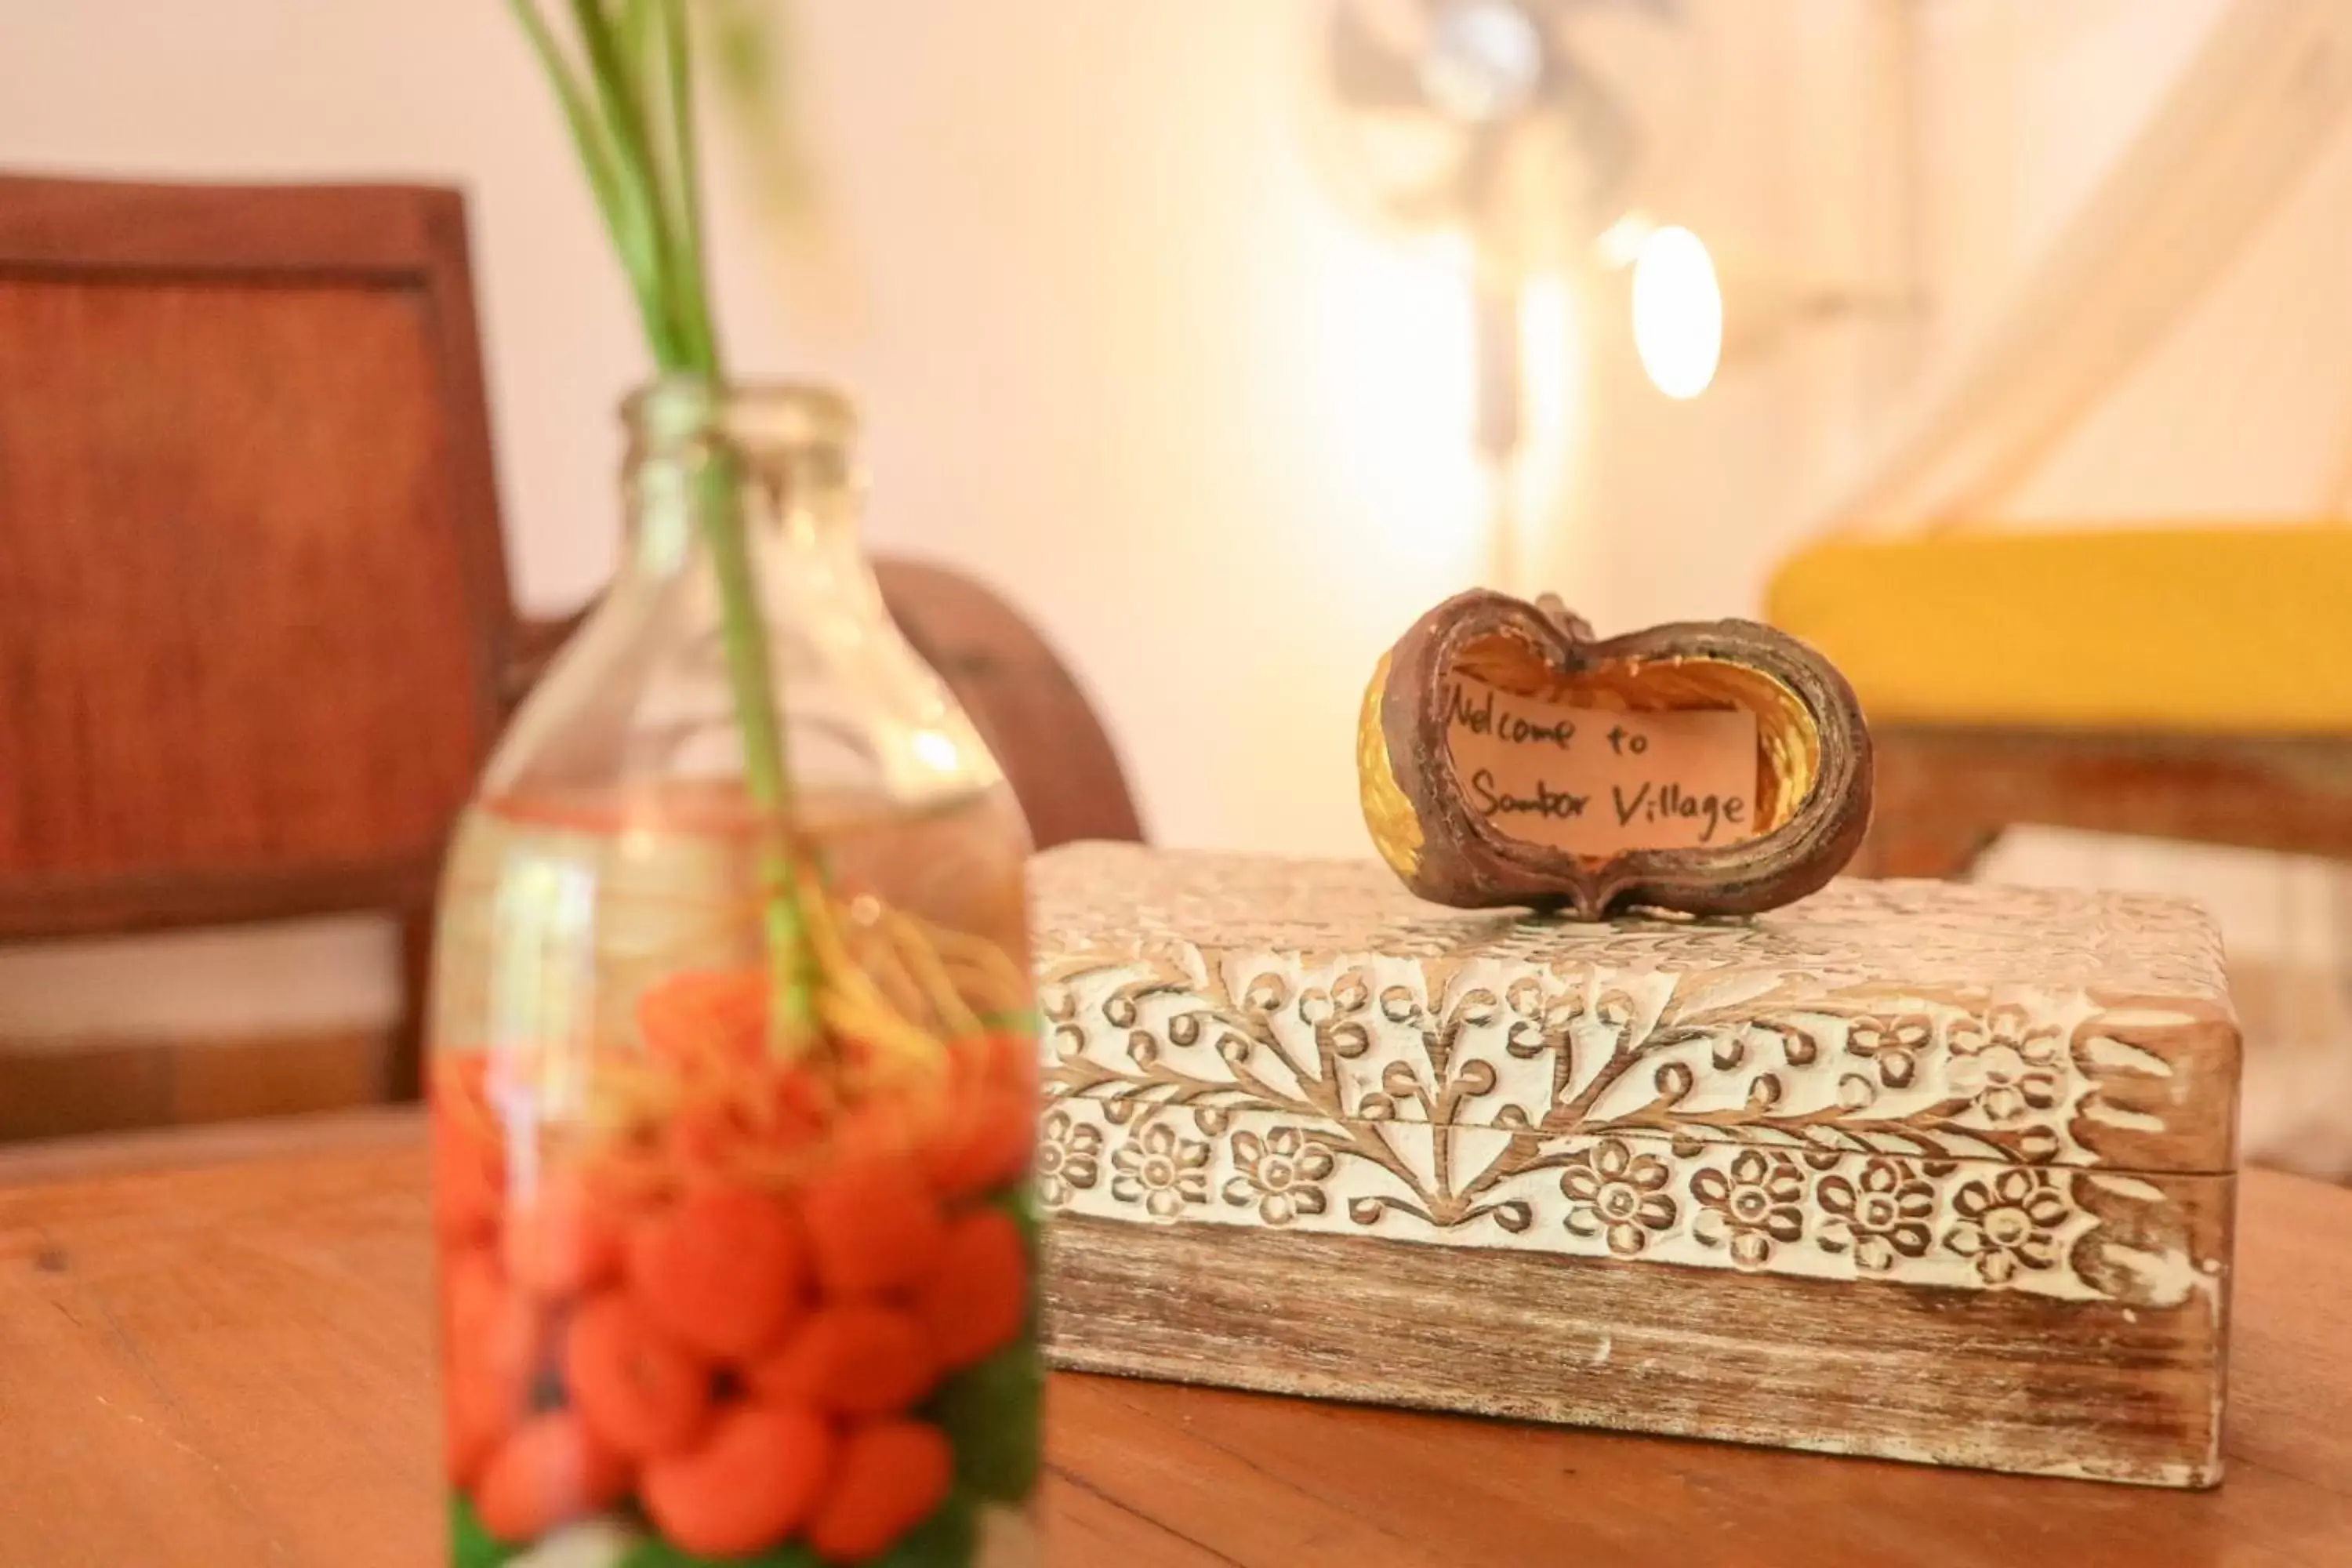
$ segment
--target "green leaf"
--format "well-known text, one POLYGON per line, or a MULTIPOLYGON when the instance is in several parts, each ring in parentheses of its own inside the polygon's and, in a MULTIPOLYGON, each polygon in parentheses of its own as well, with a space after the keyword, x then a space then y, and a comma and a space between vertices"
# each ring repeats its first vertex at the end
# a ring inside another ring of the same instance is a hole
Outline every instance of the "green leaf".
POLYGON ((1034 1277, 1042 1258, 1043 1223, 1035 1205, 1034 1194, 1026 1180, 998 1193, 989 1200, 989 1205, 1001 1210, 1014 1221, 1025 1242, 1034 1277))
POLYGON ((449 1505, 451 1559, 453 1568, 502 1568, 519 1549, 508 1547, 492 1537, 483 1526, 469 1501, 463 1495, 452 1493, 449 1505))
POLYGON ((978 1522, 974 1501, 959 1489, 933 1514, 880 1558, 873 1560, 866 1568, 969 1568, 978 1543, 978 1522))
MULTIPOLYGON (((693 127, 691 47, 678 0, 571 0, 610 144, 631 232, 644 231, 631 270, 649 279, 648 326, 666 367, 715 374, 719 366, 706 296, 701 253, 698 159, 693 127)), ((616 231, 627 257, 633 240, 616 231)))
POLYGON ((1043 1362, 1034 1342, 1024 1340, 952 1377, 929 1402, 926 1413, 945 1430, 953 1447, 959 1482, 980 1497, 1002 1502, 1022 1502, 1034 1489, 1042 1465, 1042 1417, 1045 1376, 1043 1362))
POLYGON ((683 298, 690 287, 678 274, 676 236, 663 189, 664 162, 656 150, 646 102, 653 88, 646 54, 623 37, 625 23, 609 10, 604 0, 572 0, 572 9, 590 67, 590 76, 611 147, 623 219, 612 226, 625 265, 637 281, 641 308, 659 361, 666 369, 709 370, 708 353, 682 325, 683 298))
POLYGON ((805 210, 814 183, 793 110, 796 108, 791 90, 797 50, 787 8, 772 0, 698 0, 698 16, 708 42, 721 107, 731 114, 740 133, 740 143, 754 170, 753 193, 781 213, 805 210))
POLYGON ((682 0, 654 0, 655 8, 647 20, 660 28, 660 54, 668 71, 663 92, 669 113, 666 187, 667 228, 671 241, 673 276, 677 279, 679 324, 690 348, 700 355, 709 374, 720 372, 715 330, 710 316, 703 247, 704 221, 699 151, 695 118, 693 47, 682 0))
MULTIPOLYGON (((654 78, 648 62, 656 58, 662 41, 661 23, 656 12, 660 0, 620 0, 619 15, 614 24, 614 36, 624 54, 627 57, 633 75, 642 84, 650 84, 654 78)), ((655 112, 649 100, 646 108, 649 117, 655 112)))
POLYGON ((642 151, 646 144, 646 122, 643 102, 644 59, 634 47, 639 40, 627 35, 625 22, 613 16, 603 0, 572 0, 572 11, 591 68, 591 78, 607 123, 614 131, 615 141, 628 151, 642 151))

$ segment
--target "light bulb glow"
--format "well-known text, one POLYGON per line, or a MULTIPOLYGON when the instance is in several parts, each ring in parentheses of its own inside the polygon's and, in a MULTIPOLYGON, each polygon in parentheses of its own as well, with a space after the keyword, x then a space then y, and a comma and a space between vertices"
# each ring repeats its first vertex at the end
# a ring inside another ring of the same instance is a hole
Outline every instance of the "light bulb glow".
POLYGON ((1661 394, 1678 400, 1696 397, 1712 384, 1721 358, 1725 306, 1716 269, 1706 245, 1690 229, 1668 226, 1648 236, 1633 266, 1631 289, 1633 328, 1636 351, 1645 372, 1661 394))

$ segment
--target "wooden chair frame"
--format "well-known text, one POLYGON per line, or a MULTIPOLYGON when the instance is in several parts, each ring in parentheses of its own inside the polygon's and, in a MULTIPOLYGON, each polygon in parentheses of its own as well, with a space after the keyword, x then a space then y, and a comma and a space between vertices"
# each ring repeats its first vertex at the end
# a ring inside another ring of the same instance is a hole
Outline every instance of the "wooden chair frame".
POLYGON ((1951 877, 1965 874, 2004 830, 2016 825, 2056 826, 2352 859, 2352 737, 2242 737, 2046 731, 1896 724, 1875 728, 1876 805, 1873 827, 1853 869, 1862 875, 1951 877))
MULTIPOLYGON (((456 190, 409 186, 206 186, 0 178, 0 277, 146 277, 161 281, 217 280, 246 285, 334 283, 413 292, 429 312, 444 415, 454 436, 443 456, 448 510, 457 521, 465 603, 476 657, 472 699, 485 736, 494 735, 509 709, 519 635, 503 555, 463 198, 456 190)), ((0 882, 0 941, 125 932, 388 910, 400 918, 403 1009, 386 1085, 395 1098, 415 1093, 434 894, 444 842, 393 846, 367 860, 289 872, 227 867, 207 873, 45 878, 0 882)))

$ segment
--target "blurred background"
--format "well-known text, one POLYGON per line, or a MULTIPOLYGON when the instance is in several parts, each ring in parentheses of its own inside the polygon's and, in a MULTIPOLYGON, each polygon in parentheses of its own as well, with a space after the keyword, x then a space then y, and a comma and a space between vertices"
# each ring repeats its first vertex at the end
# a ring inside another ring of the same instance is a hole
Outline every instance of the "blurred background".
MULTIPOLYGON (((2327 0, 777 0, 771 99, 711 128, 718 299, 739 368, 835 381, 865 411, 875 547, 959 566, 1015 604, 1080 676, 1124 760, 1150 835, 1165 844, 1361 854, 1349 737, 1371 661, 1423 608, 1470 584, 1558 592, 1604 632, 1682 617, 1771 614, 1848 665, 1877 720, 1914 728, 1960 799, 1897 791, 1905 816, 1881 868, 2185 892, 2221 915, 2252 1037, 2248 1137, 2266 1159, 2352 1172, 2352 887, 2335 860, 2352 831, 2352 716, 2332 637, 2352 573, 2337 537, 2352 468, 2352 30, 2327 0), (2041 540, 2152 529, 2196 538, 2189 554, 2039 556, 2041 540), (2260 687, 2171 710, 2175 667, 2218 661, 2260 687), (2247 563, 2223 536, 2291 528, 2291 555, 2247 563)), ((466 191, 509 567, 526 610, 575 608, 610 573, 618 538, 619 399, 646 368, 635 325, 561 126, 505 7, 482 0, 329 6, 295 0, 0 0, 0 161, 10 172, 163 180, 432 182, 466 191)), ((285 1108, 365 1091, 367 1047, 398 1008, 396 937, 384 921, 347 916, 285 927, 36 943, 0 951, 0 1136, 169 1118, 185 1109, 126 1066, 161 1039, 299 1042, 342 1068, 288 1071, 285 1108)))

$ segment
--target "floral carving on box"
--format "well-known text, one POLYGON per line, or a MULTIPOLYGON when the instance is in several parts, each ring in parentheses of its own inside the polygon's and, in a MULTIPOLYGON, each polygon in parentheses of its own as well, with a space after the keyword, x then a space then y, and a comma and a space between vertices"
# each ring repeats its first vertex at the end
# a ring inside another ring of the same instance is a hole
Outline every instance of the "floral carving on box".
POLYGON ((1441 909, 1411 899, 1377 865, 1164 853, 1087 845, 1041 858, 1035 876, 1048 1107, 1039 1170, 1042 1198, 1056 1211, 1146 1224, 1252 1226, 1706 1268, 2170 1307, 2219 1289, 2228 1239, 2198 1206, 2175 1201, 2175 1180, 2234 1165, 2236 1041, 2214 927, 2192 904, 2137 895, 1842 881, 1792 906, 1748 919, 1629 918, 1601 925, 1441 909))

